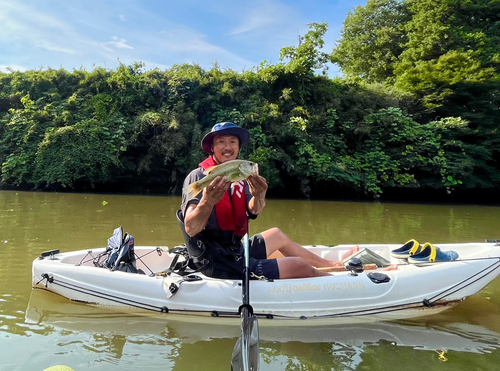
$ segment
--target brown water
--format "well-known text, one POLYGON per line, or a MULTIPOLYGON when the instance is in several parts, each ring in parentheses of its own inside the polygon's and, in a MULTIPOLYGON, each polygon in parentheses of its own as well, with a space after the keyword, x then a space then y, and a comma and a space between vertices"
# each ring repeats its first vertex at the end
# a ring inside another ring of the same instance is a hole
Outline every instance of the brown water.
MULTIPOLYGON (((136 244, 174 246, 183 242, 174 213, 180 205, 180 198, 112 195, 43 193, 0 191, 0 370, 40 370, 56 364, 68 365, 77 371, 92 370, 229 370, 232 350, 240 329, 234 326, 218 327, 169 320, 168 315, 132 316, 74 303, 48 293, 31 290, 31 263, 43 250, 58 249, 65 251, 104 247, 114 228, 121 226, 135 237, 136 244)), ((438 316, 407 322, 309 328, 261 328, 261 370, 427 370, 496 370, 500 362, 500 280, 496 279, 485 289, 456 308, 438 316)), ((249 226, 254 233, 276 225, 298 242, 305 244, 376 243, 403 243, 412 238, 425 242, 467 242, 499 237, 500 207, 270 200, 264 213, 249 226)))

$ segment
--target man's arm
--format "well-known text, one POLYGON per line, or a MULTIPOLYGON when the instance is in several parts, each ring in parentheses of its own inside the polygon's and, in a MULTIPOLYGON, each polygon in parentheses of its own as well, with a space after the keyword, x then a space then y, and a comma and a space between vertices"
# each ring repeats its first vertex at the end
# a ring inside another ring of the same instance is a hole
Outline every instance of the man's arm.
POLYGON ((231 182, 228 182, 226 177, 216 177, 203 191, 202 197, 198 203, 189 203, 186 209, 184 219, 185 229, 187 234, 192 237, 201 232, 205 227, 208 222, 211 213, 216 203, 220 201, 231 184, 231 182))

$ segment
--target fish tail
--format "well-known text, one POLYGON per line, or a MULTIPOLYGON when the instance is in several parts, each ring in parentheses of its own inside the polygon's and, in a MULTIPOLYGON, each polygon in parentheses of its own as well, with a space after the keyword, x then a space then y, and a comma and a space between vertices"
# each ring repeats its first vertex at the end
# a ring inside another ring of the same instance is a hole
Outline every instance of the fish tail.
POLYGON ((194 182, 185 187, 183 191, 187 196, 187 200, 193 199, 194 198, 201 192, 203 188, 201 187, 200 186, 199 182, 194 182))

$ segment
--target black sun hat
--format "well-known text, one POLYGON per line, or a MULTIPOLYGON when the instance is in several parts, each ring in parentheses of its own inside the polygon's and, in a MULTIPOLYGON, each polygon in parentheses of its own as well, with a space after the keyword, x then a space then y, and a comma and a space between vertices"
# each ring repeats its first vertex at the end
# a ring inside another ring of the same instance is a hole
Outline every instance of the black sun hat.
POLYGON ((233 123, 229 122, 224 122, 215 124, 210 132, 205 135, 201 143, 203 151, 209 154, 213 153, 211 150, 213 138, 218 135, 233 135, 239 138, 240 142, 240 146, 242 146, 249 142, 250 138, 249 132, 245 129, 240 127, 233 123))

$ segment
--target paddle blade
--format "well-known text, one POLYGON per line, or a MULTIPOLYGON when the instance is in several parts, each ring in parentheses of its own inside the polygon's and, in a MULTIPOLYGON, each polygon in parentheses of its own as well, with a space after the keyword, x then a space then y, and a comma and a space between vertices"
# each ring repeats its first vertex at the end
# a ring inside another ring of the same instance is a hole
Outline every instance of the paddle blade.
POLYGON ((231 366, 231 371, 254 371, 259 370, 260 355, 259 352, 259 334, 258 321, 256 315, 251 315, 249 310, 245 305, 241 310, 241 324, 242 334, 237 341, 233 350, 231 366))

